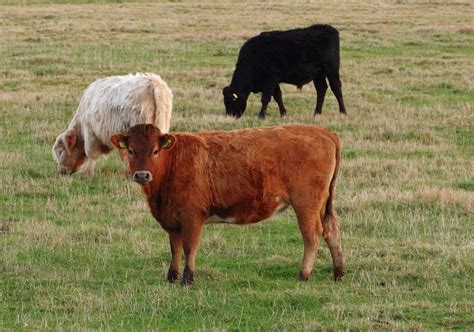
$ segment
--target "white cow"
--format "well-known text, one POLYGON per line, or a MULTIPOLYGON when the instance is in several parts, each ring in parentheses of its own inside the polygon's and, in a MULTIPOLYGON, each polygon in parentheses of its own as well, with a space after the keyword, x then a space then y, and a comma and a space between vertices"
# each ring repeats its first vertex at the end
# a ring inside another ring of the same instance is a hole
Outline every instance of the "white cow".
POLYGON ((113 134, 126 131, 134 125, 143 123, 154 124, 163 132, 169 132, 173 95, 167 84, 159 75, 151 73, 138 73, 121 76, 113 76, 97 80, 90 84, 83 94, 76 112, 66 131, 58 136, 53 147, 53 156, 58 163, 63 174, 71 174, 80 170, 91 176, 94 171, 95 161, 102 154, 110 151, 114 148, 109 139, 113 134))

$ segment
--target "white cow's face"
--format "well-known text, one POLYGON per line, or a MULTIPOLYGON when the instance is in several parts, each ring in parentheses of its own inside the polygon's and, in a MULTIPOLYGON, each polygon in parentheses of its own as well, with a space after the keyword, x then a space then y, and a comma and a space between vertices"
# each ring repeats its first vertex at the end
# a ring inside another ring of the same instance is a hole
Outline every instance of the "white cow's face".
POLYGON ((87 159, 84 149, 84 145, 82 141, 78 139, 77 135, 70 131, 66 131, 58 136, 53 146, 52 153, 53 151, 53 157, 56 161, 60 167, 61 174, 71 174, 78 171, 87 159))

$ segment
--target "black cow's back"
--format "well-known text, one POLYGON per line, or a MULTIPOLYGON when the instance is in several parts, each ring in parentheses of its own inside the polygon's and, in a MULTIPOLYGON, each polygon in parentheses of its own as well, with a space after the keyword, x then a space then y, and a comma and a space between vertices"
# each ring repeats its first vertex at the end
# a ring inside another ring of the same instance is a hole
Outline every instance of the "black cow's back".
POLYGON ((302 85, 311 81, 315 74, 319 71, 323 70, 323 63, 329 59, 335 62, 334 64, 338 69, 339 65, 339 39, 337 30, 329 25, 314 25, 307 28, 296 29, 285 31, 273 31, 263 32, 257 36, 250 38, 242 47, 240 51, 236 68, 245 67, 252 72, 253 84, 252 91, 256 92, 260 91, 261 85, 268 75, 275 75, 279 76, 282 82, 298 85, 302 85))

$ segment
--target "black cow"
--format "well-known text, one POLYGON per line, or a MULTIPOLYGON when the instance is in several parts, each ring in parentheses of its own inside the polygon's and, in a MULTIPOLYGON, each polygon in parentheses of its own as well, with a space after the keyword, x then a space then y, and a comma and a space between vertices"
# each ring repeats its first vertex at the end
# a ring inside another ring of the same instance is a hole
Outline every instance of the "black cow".
POLYGON ((250 92, 262 92, 262 107, 258 117, 263 119, 272 96, 278 104, 281 117, 286 114, 279 85, 281 82, 295 85, 299 88, 313 80, 317 93, 317 101, 315 113, 320 115, 327 88, 326 78, 328 79, 330 86, 338 101, 340 113, 346 113, 344 104, 339 76, 340 59, 339 54, 339 35, 337 30, 329 25, 314 25, 306 28, 283 31, 274 31, 264 32, 248 40, 241 48, 230 86, 225 87, 223 91, 226 114, 239 118, 245 111, 247 100, 250 92))

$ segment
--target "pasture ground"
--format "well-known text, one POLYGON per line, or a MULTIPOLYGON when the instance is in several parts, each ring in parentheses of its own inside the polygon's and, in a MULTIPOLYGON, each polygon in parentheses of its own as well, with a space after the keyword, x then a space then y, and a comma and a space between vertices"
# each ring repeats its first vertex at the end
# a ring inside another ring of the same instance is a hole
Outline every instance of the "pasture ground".
POLYGON ((474 3, 466 1, 376 1, 366 4, 355 1, 227 3, 113 3, 109 1, 78 1, 0 0, 0 329, 43 329, 280 330, 474 329, 473 256, 474 59, 474 3), (331 279, 332 264, 327 246, 322 242, 311 280, 302 284, 296 280, 304 246, 292 210, 273 220, 249 227, 206 226, 197 260, 197 281, 189 289, 165 282, 169 253, 167 236, 151 217, 138 186, 124 178, 118 155, 112 154, 100 161, 94 178, 59 176, 50 151, 55 138, 69 123, 84 87, 99 77, 144 71, 159 72, 175 93, 172 131, 193 131, 297 123, 319 124, 335 130, 342 139, 344 150, 335 203, 341 226, 347 273, 345 280, 335 285, 331 279), (283 97, 289 113, 283 121, 279 118, 276 104, 272 101, 267 121, 258 121, 259 96, 251 96, 247 113, 238 121, 224 117, 221 89, 229 83, 241 43, 261 31, 306 26, 315 23, 331 23, 340 30, 343 90, 349 116, 339 116, 334 96, 329 90, 322 116, 312 117, 316 99, 312 84, 299 91, 283 84, 283 97))

